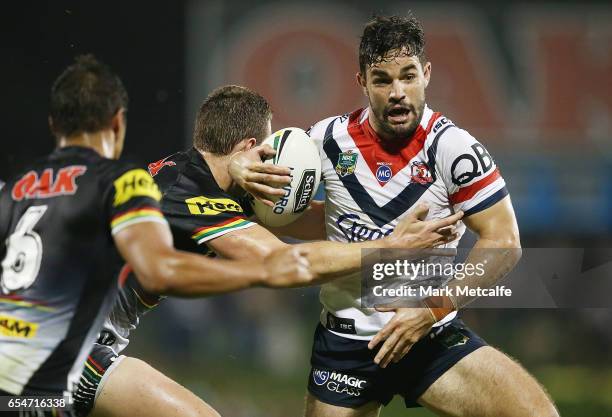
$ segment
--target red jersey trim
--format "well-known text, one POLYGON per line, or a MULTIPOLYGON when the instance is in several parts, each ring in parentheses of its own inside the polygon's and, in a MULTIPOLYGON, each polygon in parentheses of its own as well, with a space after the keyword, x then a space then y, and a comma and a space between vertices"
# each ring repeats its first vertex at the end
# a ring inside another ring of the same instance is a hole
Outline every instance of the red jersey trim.
POLYGON ((501 177, 499 170, 496 168, 493 172, 486 177, 470 185, 460 189, 456 192, 449 196, 449 200, 453 205, 461 203, 466 201, 474 197, 478 192, 492 183, 501 177))
MULTIPOLYGON (((382 141, 378 136, 371 126, 367 117, 363 123, 360 122, 363 109, 359 109, 350 114, 347 130, 360 152, 373 175, 375 176, 380 163, 388 165, 393 175, 395 175, 407 166, 410 161, 424 148, 425 141, 433 126, 436 120, 441 117, 441 113, 437 112, 433 113, 430 118, 425 129, 419 124, 413 136, 404 140, 404 145, 396 152, 390 151, 386 149, 381 145, 382 141)), ((387 184, 379 181, 379 184, 383 185, 387 184)))

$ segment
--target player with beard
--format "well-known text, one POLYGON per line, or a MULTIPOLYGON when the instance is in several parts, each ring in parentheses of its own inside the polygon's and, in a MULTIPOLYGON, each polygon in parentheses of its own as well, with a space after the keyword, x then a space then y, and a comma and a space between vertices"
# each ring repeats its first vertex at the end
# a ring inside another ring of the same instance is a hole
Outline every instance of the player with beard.
MULTIPOLYGON (((347 242, 374 239, 391 231, 415 204, 426 203, 430 208, 428 218, 439 218, 460 210, 465 211, 460 234, 468 227, 479 237, 465 263, 484 265, 484 275, 468 274, 462 281, 439 279, 438 287, 489 288, 515 266, 521 254, 518 226, 505 183, 492 157, 478 141, 447 118, 426 106, 425 94, 432 72, 432 64, 426 59, 424 33, 418 20, 411 16, 376 17, 366 25, 361 39, 357 80, 370 106, 317 122, 309 132, 319 148, 326 191, 326 224, 328 239, 347 242)), ((323 285, 320 296, 323 308, 314 338, 305 417, 373 417, 396 395, 402 395, 407 407, 423 406, 442 416, 558 416, 556 409, 540 385, 516 362, 498 350, 489 346, 457 318, 457 312, 474 298, 456 295, 424 298, 421 308, 361 308, 360 274, 349 274, 343 279, 323 285)), ((255 186, 254 174, 262 165, 246 154, 235 161, 239 168, 231 170, 237 182, 247 189, 255 186)), ((456 248, 457 240, 445 246, 456 248)))
MULTIPOLYGON (((241 197, 245 194, 230 177, 229 168, 234 154, 250 150, 257 155, 274 155, 261 147, 253 148, 271 133, 271 110, 266 100, 255 92, 239 86, 223 86, 212 92, 202 104, 196 118, 192 149, 173 154, 149 165, 149 171, 162 191, 161 208, 170 225, 176 248, 195 253, 218 254, 228 259, 255 260, 288 246, 267 230, 247 218, 248 205, 244 205, 241 197)), ((127 279, 97 341, 87 359, 75 398, 75 407, 80 415, 126 417, 160 417, 219 416, 206 403, 189 391, 139 359, 122 355, 132 332, 138 325, 142 316, 157 305, 162 297, 142 287, 132 274, 127 274, 127 279)), ((322 241, 305 243, 298 246, 307 251, 314 276, 313 283, 327 282, 360 269, 361 248, 427 248, 447 243, 457 238, 453 224, 461 218, 461 213, 428 222, 421 221, 428 210, 420 208, 400 223, 394 233, 379 241, 356 244, 322 241)), ((281 233, 304 239, 324 239, 322 206, 316 203, 295 223, 283 229, 281 233)), ((266 179, 267 173, 286 172, 286 169, 267 164, 259 175, 266 179)), ((284 195, 283 191, 269 189, 264 186, 261 190, 284 195)), ((289 179, 281 177, 280 184, 289 179)))

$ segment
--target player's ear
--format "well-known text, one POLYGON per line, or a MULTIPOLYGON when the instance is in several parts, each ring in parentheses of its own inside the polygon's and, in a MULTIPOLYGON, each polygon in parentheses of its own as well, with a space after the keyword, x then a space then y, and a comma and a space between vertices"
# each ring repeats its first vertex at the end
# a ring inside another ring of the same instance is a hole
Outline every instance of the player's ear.
POLYGON ((253 147, 257 146, 257 139, 255 138, 245 138, 235 145, 231 152, 231 154, 233 154, 237 152, 247 151, 253 148, 253 147))
POLYGON ((123 131, 125 131, 126 124, 125 115, 125 109, 121 108, 114 114, 114 115, 111 120, 111 128, 115 133, 117 135, 121 133, 123 131))
POLYGON ((431 62, 426 62, 423 68, 425 83, 425 87, 427 87, 429 83, 431 75, 431 62))
POLYGON ((115 141, 114 158, 118 159, 121 154, 123 149, 126 130, 126 124, 125 109, 120 108, 113 117, 111 121, 111 127, 115 135, 115 141))
POLYGON ((49 114, 48 118, 48 122, 49 128, 52 134, 55 136, 55 131, 53 119, 49 114))
POLYGON ((48 122, 49 128, 52 134, 55 138, 56 142, 56 144, 59 144, 60 140, 59 136, 55 133, 54 123, 52 118, 49 114, 48 118, 48 122))
POLYGON ((356 74, 356 78, 357 82, 362 89, 363 92, 366 97, 368 97, 367 84, 366 79, 366 75, 362 74, 361 72, 357 72, 356 74))
POLYGON ((244 150, 247 151, 251 149, 256 146, 257 146, 257 139, 255 138, 247 138, 249 139, 245 139, 245 141, 244 150))

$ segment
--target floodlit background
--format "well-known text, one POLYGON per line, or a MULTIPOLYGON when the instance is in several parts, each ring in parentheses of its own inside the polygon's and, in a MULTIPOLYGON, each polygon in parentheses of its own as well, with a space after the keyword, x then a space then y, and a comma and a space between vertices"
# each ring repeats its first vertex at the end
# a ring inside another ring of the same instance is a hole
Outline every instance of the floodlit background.
MULTIPOLYGON (((289 1, 190 1, 152 2, 26 2, 4 8, 1 17, 2 77, 0 179, 8 177, 31 159, 49 152, 54 144, 46 126, 50 84, 76 54, 91 52, 112 66, 122 77, 130 95, 126 157, 144 164, 189 146, 193 118, 198 106, 212 88, 228 83, 248 85, 268 98, 274 110, 274 129, 291 125, 306 128, 326 116, 345 113, 365 104, 353 78, 357 67, 357 47, 362 26, 373 13, 405 13, 410 7, 424 24, 428 54, 434 68, 427 103, 469 131, 488 147, 507 180, 518 217, 524 247, 610 247, 612 240, 612 7, 609 2, 500 2, 289 1)), ((126 353, 145 360, 194 391, 228 417, 300 416, 307 377, 311 339, 319 313, 316 289, 271 292, 260 290, 202 300, 169 300, 144 320, 126 353)), ((611 311, 604 309, 574 310, 478 310, 464 312, 465 321, 491 343, 521 361, 546 387, 565 416, 608 416, 612 414, 611 311)), ((383 417, 432 415, 424 410, 405 410, 398 398, 382 412, 383 417)))

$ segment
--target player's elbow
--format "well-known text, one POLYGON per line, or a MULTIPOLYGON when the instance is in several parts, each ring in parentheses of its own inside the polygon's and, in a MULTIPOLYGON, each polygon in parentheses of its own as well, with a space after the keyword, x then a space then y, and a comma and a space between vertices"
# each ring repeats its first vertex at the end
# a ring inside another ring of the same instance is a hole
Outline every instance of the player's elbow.
POLYGON ((167 255, 162 257, 159 257, 151 262, 146 270, 137 272, 138 279, 141 286, 149 293, 160 295, 172 295, 176 280, 175 278, 176 274, 175 272, 176 268, 172 266, 177 262, 172 256, 167 255))
POLYGON ((512 228, 501 233, 497 235, 496 240, 495 238, 497 250, 503 250, 507 253, 507 257, 510 258, 512 264, 516 264, 522 256, 522 248, 519 233, 517 228, 512 228))
POLYGON ((498 246, 502 248, 515 249, 521 250, 521 246, 520 237, 518 231, 514 230, 511 230, 501 234, 502 235, 497 238, 498 246))
POLYGON ((171 292, 171 282, 169 278, 164 274, 157 271, 145 274, 141 274, 139 277, 139 282, 143 289, 148 292, 152 294, 161 295, 169 295, 169 292, 171 292))

